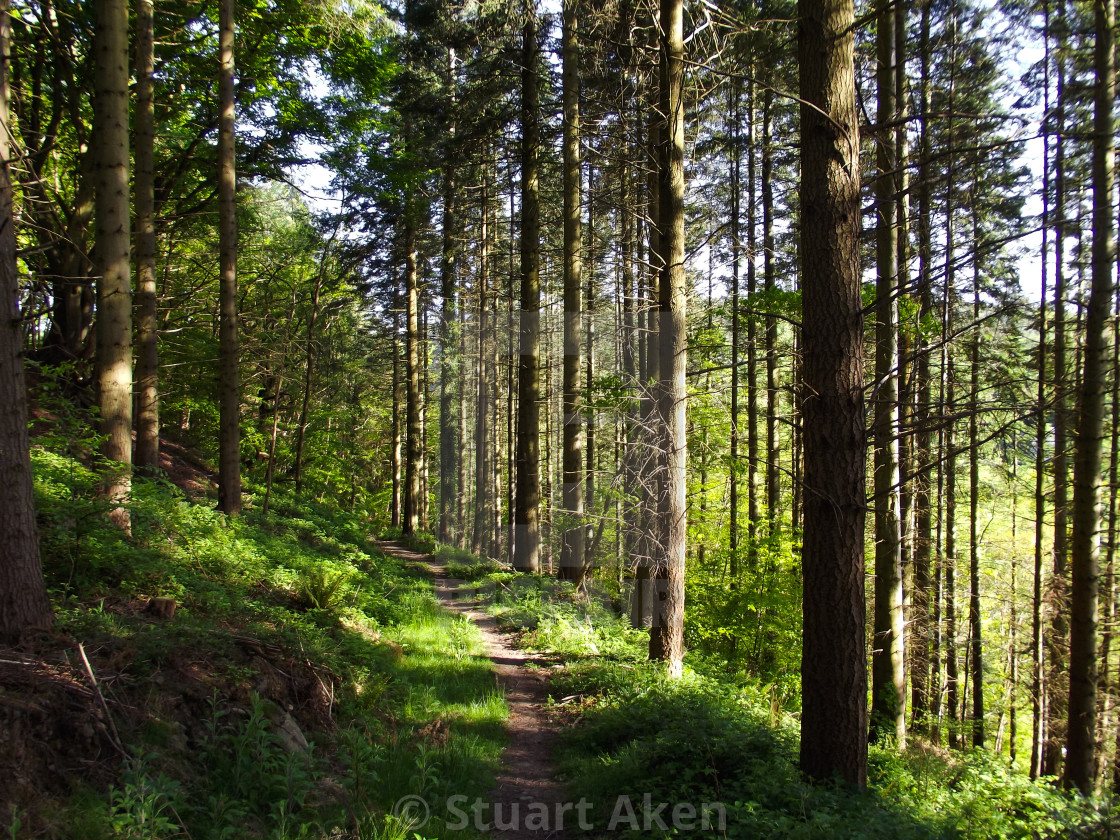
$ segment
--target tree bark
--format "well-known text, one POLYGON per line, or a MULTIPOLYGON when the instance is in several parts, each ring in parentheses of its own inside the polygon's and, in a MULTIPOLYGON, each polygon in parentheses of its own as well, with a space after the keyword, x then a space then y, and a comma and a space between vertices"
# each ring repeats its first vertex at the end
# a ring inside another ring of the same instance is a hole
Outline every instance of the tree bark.
POLYGON ((660 23, 660 108, 665 120, 659 156, 661 247, 661 277, 659 302, 660 372, 656 397, 659 447, 665 465, 664 490, 660 497, 658 531, 653 562, 653 577, 656 582, 656 605, 649 646, 650 659, 666 661, 670 676, 679 677, 683 670, 684 579, 687 529, 686 365, 687 359, 687 280, 685 272, 684 165, 684 121, 683 84, 684 75, 683 0, 661 0, 660 23))
POLYGON ((853 786, 864 787, 867 773, 867 735, 864 580, 865 435, 862 365, 863 320, 860 296, 859 240, 861 228, 858 121, 855 102, 853 7, 851 0, 799 0, 798 46, 801 107, 801 209, 803 383, 801 389, 804 443, 803 640, 802 669, 801 769, 812 778, 826 781, 836 773, 853 786))
MULTIPOLYGON (((442 308, 440 326, 441 361, 440 366, 440 492, 439 537, 445 543, 457 543, 461 524, 457 515, 457 501, 464 489, 459 483, 460 463, 462 457, 459 437, 459 419, 455 410, 456 394, 462 387, 462 361, 459 351, 458 319, 457 314, 458 256, 459 250, 458 235, 456 161, 447 151, 443 169, 443 208, 442 231, 441 286, 442 308)), ((454 50, 448 50, 447 82, 452 107, 455 101, 454 50)), ((449 135, 454 139, 455 123, 453 119, 448 126, 449 135)))
POLYGON ((412 210, 412 199, 408 197, 404 213, 405 286, 406 323, 405 328, 405 371, 406 417, 403 498, 402 503, 402 533, 406 535, 414 534, 420 529, 420 516, 422 437, 420 367, 419 283, 416 246, 416 233, 412 210))
POLYGON ((890 0, 879 0, 877 7, 877 116, 880 135, 876 144, 878 172, 875 187, 877 242, 875 357, 876 395, 874 405, 874 507, 875 553, 874 624, 872 670, 871 739, 891 734, 901 747, 905 742, 905 678, 899 452, 898 435, 898 219, 894 172, 896 165, 892 126, 896 119, 895 86, 895 43, 894 8, 890 0))
MULTIPOLYGON (((739 581, 739 469, 740 409, 739 405, 740 277, 741 244, 740 237, 740 193, 742 146, 739 135, 741 86, 737 78, 729 87, 730 109, 731 113, 730 208, 731 269, 732 275, 730 295, 731 344, 729 458, 729 568, 731 589, 737 589, 739 581)), ((754 255, 748 251, 753 264, 754 255)), ((750 463, 750 451, 748 446, 748 463, 750 463)), ((754 336, 748 335, 749 342, 754 336)), ((735 638, 730 643, 735 646, 735 638)))
MULTIPOLYGON (((933 530, 930 465, 933 446, 931 401, 932 381, 931 346, 920 332, 916 345, 915 423, 917 428, 914 459, 917 470, 913 483, 914 531, 913 575, 911 616, 912 728, 922 734, 931 734, 935 726, 938 703, 932 690, 935 681, 931 666, 937 660, 932 655, 933 630, 931 620, 934 604, 931 597, 933 584, 931 569, 933 530)), ((932 286, 933 261, 932 248, 930 166, 930 102, 929 55, 930 3, 926 0, 921 5, 919 55, 921 67, 919 91, 919 143, 917 189, 918 217, 918 279, 919 323, 927 321, 934 313, 932 286)))
MULTIPOLYGON (((779 430, 780 395, 778 385, 778 320, 772 313, 765 316, 765 360, 767 384, 766 414, 767 486, 766 500, 770 542, 776 546, 781 528, 780 506, 781 446, 779 430)), ((763 284, 769 300, 776 287, 776 247, 774 223, 773 144, 772 130, 773 108, 773 91, 768 87, 763 95, 761 170, 761 189, 763 224, 763 284)))
POLYGON ((972 206, 973 244, 973 334, 970 344, 969 447, 969 499, 970 511, 969 554, 970 558, 969 633, 969 652, 972 687, 972 739, 974 747, 984 747, 985 739, 983 685, 983 655, 981 619, 979 506, 980 496, 979 406, 980 376, 980 257, 982 245, 980 240, 979 221, 976 205, 972 206))
POLYGON ((152 474, 160 468, 159 442, 158 337, 157 331, 156 244, 154 202, 153 1, 138 0, 136 8, 137 31, 136 36, 135 181, 134 185, 136 222, 135 247, 137 266, 136 295, 136 376, 135 416, 136 431, 135 465, 152 474))
POLYGON ((564 332, 562 426, 563 430, 562 461, 563 482, 562 499, 564 526, 558 572, 560 578, 578 582, 582 580, 585 553, 584 490, 582 455, 581 324, 582 315, 581 204, 582 170, 580 156, 580 82, 578 63, 578 0, 565 0, 563 8, 563 168, 564 234, 563 250, 564 332))
POLYGON ((101 431, 105 438, 103 453, 111 463, 104 476, 104 491, 108 500, 116 506, 109 516, 124 531, 130 531, 130 514, 126 506, 131 489, 132 437, 132 313, 130 256, 129 111, 128 7, 125 0, 100 0, 96 3, 94 128, 92 153, 95 161, 97 307, 96 354, 101 431))
MULTIPOLYGON (((399 301, 395 301, 393 319, 391 351, 393 359, 392 366, 392 436, 391 469, 392 474, 391 521, 392 527, 400 527, 402 514, 402 442, 400 409, 401 405, 400 349, 399 330, 399 301)), ((398 297, 396 292, 393 297, 398 297)))
POLYGON ((1101 513, 1101 474, 1108 367, 1107 324, 1111 306, 1115 241, 1115 164, 1113 111, 1115 95, 1114 38, 1115 0, 1094 0, 1096 85, 1092 169, 1093 205, 1092 279, 1086 316, 1083 370, 1080 392, 1080 410, 1074 468, 1073 529, 1071 551, 1069 710, 1065 784, 1087 796, 1093 791, 1096 717, 1099 552, 1101 513))
MULTIPOLYGON (((1046 398, 1047 343, 1048 233, 1051 224, 1049 202, 1050 178, 1050 132, 1043 130, 1042 218, 1041 233, 1041 293, 1039 307, 1039 334, 1037 354, 1037 409, 1035 443, 1034 554, 1032 597, 1031 655, 1032 665, 1031 706, 1032 710, 1032 734, 1029 776, 1034 781, 1043 771, 1044 746, 1046 742, 1045 675, 1045 649, 1043 637, 1043 580, 1046 495, 1045 486, 1046 445, 1048 437, 1046 398)), ((1044 5, 1044 74, 1043 111, 1048 119, 1050 108, 1050 5, 1048 1, 1044 5)))
POLYGON ((521 307, 519 329, 518 405, 515 465, 516 469, 514 524, 514 569, 534 573, 539 572, 540 530, 539 518, 540 496, 540 445, 539 440, 540 410, 540 236, 538 159, 539 147, 539 54, 536 13, 531 0, 527 0, 522 49, 521 156, 521 307))
POLYGON ((1067 294, 1064 249, 1066 173, 1064 132, 1065 122, 1065 78, 1064 60, 1060 54, 1057 59, 1057 107, 1054 214, 1058 232, 1055 238, 1055 266, 1053 338, 1053 425, 1054 451, 1052 460, 1054 529, 1052 567, 1048 597, 1049 603, 1050 630, 1046 635, 1046 740, 1043 758, 1043 775, 1059 775, 1062 771, 1063 749, 1065 745, 1068 707, 1065 689, 1068 683, 1068 549, 1069 521, 1068 490, 1069 486, 1068 431, 1069 420, 1067 370, 1067 342, 1065 300, 1067 294))
POLYGON ((42 574, 34 503, 27 420, 27 394, 24 376, 23 319, 18 307, 19 289, 10 161, 9 77, 11 36, 8 0, 0 0, 0 474, 5 478, 0 484, 0 542, 4 547, 4 557, 0 565, 0 641, 15 643, 27 631, 51 626, 53 617, 42 574))
POLYGON ((493 397, 491 392, 495 384, 496 372, 491 365, 487 347, 493 339, 491 335, 490 280, 490 202, 486 181, 488 173, 483 169, 482 205, 479 233, 478 275, 477 282, 479 308, 477 354, 478 380, 476 411, 475 442, 476 463, 475 476, 476 500, 472 551, 477 554, 490 553, 492 549, 492 521, 491 510, 493 503, 490 483, 492 468, 491 459, 490 428, 493 397))
POLYGON ((219 45, 220 49, 218 162, 219 166, 219 256, 220 263, 219 390, 220 427, 219 432, 219 509, 229 515, 237 515, 241 509, 240 442, 240 401, 238 299, 236 266, 237 258, 237 231, 236 208, 234 63, 234 0, 220 0, 219 45))

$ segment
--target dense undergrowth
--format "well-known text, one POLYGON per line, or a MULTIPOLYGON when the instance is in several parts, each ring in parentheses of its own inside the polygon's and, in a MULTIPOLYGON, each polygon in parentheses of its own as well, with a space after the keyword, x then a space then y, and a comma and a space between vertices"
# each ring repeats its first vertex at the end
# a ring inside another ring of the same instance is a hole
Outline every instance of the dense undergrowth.
POLYGON ((561 659, 550 680, 556 713, 564 720, 561 765, 571 800, 592 802, 589 834, 596 836, 710 836, 753 840, 757 838, 881 838, 887 840, 938 838, 1063 838, 1120 836, 1120 822, 1111 803, 1070 798, 1048 780, 1032 783, 1022 772, 1010 772, 1005 761, 982 752, 954 753, 917 741, 902 753, 892 745, 871 747, 869 789, 859 792, 842 785, 809 785, 797 771, 798 730, 795 701, 776 681, 762 685, 748 675, 730 673, 723 661, 686 658, 686 676, 679 680, 667 679, 662 668, 644 662, 648 635, 632 629, 604 602, 575 593, 570 585, 503 572, 475 575, 469 562, 462 559, 464 574, 502 622, 523 633, 522 644, 561 659))
MULTIPOLYGON (((371 524, 360 517, 273 491, 269 516, 250 505, 241 518, 226 518, 205 498, 193 501, 165 479, 136 479, 130 504, 132 535, 111 526, 96 493, 92 437, 84 440, 77 424, 64 435, 39 434, 33 456, 45 573, 56 607, 56 632, 4 657, 41 676, 38 684, 0 687, 0 717, 21 757, 0 797, 8 836, 55 838, 399 838, 416 836, 407 820, 394 817, 394 805, 405 796, 437 797, 446 792, 482 794, 489 788, 504 741, 505 707, 474 626, 439 607, 426 572, 381 554, 370 539, 371 524), (60 705, 59 685, 66 697, 86 698, 78 740, 85 750, 76 756, 72 733, 45 719, 74 714, 60 705), (83 653, 90 659, 97 692, 79 660, 83 653), (23 714, 18 703, 39 711, 23 714)), ((425 836, 455 836, 433 825, 425 836)))

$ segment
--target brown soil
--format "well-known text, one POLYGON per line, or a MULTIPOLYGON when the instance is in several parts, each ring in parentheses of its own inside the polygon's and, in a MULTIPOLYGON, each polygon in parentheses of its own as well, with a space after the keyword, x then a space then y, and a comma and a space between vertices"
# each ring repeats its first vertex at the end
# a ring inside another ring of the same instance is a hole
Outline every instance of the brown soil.
MULTIPOLYGON (((495 619, 480 610, 477 603, 462 598, 449 581, 445 568, 428 555, 420 554, 394 542, 379 542, 380 550, 408 562, 426 565, 433 572, 437 595, 447 609, 467 617, 480 628, 487 656, 491 661, 510 708, 507 728, 509 743, 502 757, 502 767, 489 798, 488 818, 499 812, 503 823, 515 822, 519 827, 509 830, 492 830, 491 835, 511 840, 558 840, 568 834, 556 827, 557 804, 568 801, 563 788, 556 780, 552 753, 557 734, 555 724, 547 711, 548 690, 547 673, 547 663, 527 651, 515 647, 514 636, 500 632, 495 619), (548 814, 548 829, 534 830, 528 817, 534 803, 545 806, 548 814)), ((576 823, 576 812, 568 811, 562 819, 573 827, 576 823)))
MULTIPOLYGON (((185 643, 148 662, 151 669, 139 675, 133 665, 136 651, 129 639, 105 638, 80 647, 78 641, 58 634, 46 634, 21 648, 0 648, 0 830, 17 815, 27 836, 68 837, 66 827, 58 824, 61 808, 78 783, 103 791, 116 781, 127 755, 122 744, 135 744, 143 731, 162 733, 161 755, 170 758, 191 754, 206 736, 214 694, 225 710, 249 707, 253 693, 270 702, 270 718, 282 736, 288 731, 297 744, 304 734, 333 728, 332 712, 336 677, 297 654, 246 634, 238 627, 214 631, 210 643, 185 643)), ((133 623, 161 620, 149 616, 144 601, 106 601, 103 609, 133 623)))
POLYGON ((161 435, 160 444, 160 468, 166 473, 168 480, 180 488, 194 501, 199 501, 216 492, 216 474, 200 459, 186 447, 161 435))

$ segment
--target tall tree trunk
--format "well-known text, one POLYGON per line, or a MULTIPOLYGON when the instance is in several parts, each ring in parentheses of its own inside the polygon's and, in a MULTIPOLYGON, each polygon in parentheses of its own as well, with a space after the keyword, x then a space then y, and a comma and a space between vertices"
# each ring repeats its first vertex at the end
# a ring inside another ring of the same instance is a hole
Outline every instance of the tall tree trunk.
POLYGON ((878 176, 875 183, 877 231, 875 362, 876 391, 873 423, 874 461, 875 591, 872 666, 871 739, 892 734, 901 747, 905 742, 905 677, 899 457, 898 430, 898 241, 894 130, 896 116, 895 89, 895 44, 894 7, 890 0, 879 0, 877 7, 877 118, 880 135, 876 144, 878 176))
POLYGON ((800 0, 798 47, 801 107, 801 252, 803 375, 801 390, 804 443, 804 482, 802 710, 800 763, 803 771, 821 781, 837 774, 859 788, 866 784, 867 748, 864 570, 865 443, 862 361, 863 326, 859 262, 860 215, 859 128, 855 102, 853 7, 851 0, 800 0))
POLYGON ((539 440, 540 408, 540 235, 538 158, 539 150, 539 52, 536 15, 532 0, 527 0, 522 38, 521 165, 521 304, 519 331, 518 398, 514 526, 514 569, 535 573, 539 571, 540 533, 539 517, 540 497, 540 463, 539 440))
POLYGON ((1057 112, 1055 160, 1055 277, 1054 300, 1053 385, 1054 391, 1053 424, 1054 450, 1052 467, 1053 479, 1054 535, 1049 597, 1050 629, 1046 636, 1047 677, 1045 681, 1046 692, 1047 736, 1043 759, 1043 775, 1061 774, 1067 727, 1068 641, 1068 536, 1069 532, 1068 503, 1068 423, 1067 342, 1065 300, 1067 292, 1064 259, 1064 233, 1068 224, 1065 215, 1066 174, 1064 133, 1065 119, 1065 76, 1064 61, 1060 51, 1057 60, 1057 112))
POLYGON ((92 136, 96 175, 97 305, 97 369, 101 431, 105 438, 103 453, 111 463, 105 475, 104 493, 116 507, 109 516, 123 530, 130 531, 130 515, 126 506, 131 488, 132 438, 132 316, 130 255, 129 114, 128 6, 126 0, 99 0, 96 4, 94 129, 92 136))
POLYGON ((661 279, 659 315, 660 343, 660 375, 657 391, 658 450, 665 466, 664 487, 658 508, 659 519, 653 564, 657 603, 649 644, 650 659, 666 661, 670 676, 679 677, 683 670, 684 581, 687 531, 687 449, 686 444, 687 280, 685 271, 684 166, 685 145, 683 87, 684 71, 683 0, 661 0, 660 21, 660 108, 665 120, 659 157, 661 248, 661 279))
MULTIPOLYGON (((458 432, 459 419, 455 411, 456 393, 461 389, 462 361, 459 349, 457 306, 458 237, 456 161, 447 153, 443 168, 443 201, 441 279, 442 308, 440 326, 441 361, 440 368, 440 485, 439 538, 446 543, 456 542, 461 524, 457 516, 457 501, 464 489, 458 482, 460 461, 462 457, 458 432)), ((454 50, 449 50, 446 75, 452 107, 454 103, 454 50)), ((447 128, 449 135, 454 139, 455 123, 453 118, 447 128)))
MULTIPOLYGON (((1045 484, 1046 446, 1048 435, 1046 396, 1047 345, 1048 233, 1051 222, 1049 207, 1050 173, 1050 132, 1043 127, 1043 155, 1041 249, 1041 294, 1039 306, 1039 335, 1037 353, 1037 408, 1035 441, 1034 556, 1032 588, 1032 619, 1031 636, 1032 670, 1031 704, 1032 710, 1032 734, 1029 776, 1033 781, 1043 772, 1043 762, 1046 739, 1045 678, 1045 650, 1043 638, 1043 570, 1046 497, 1045 484)), ((1045 120, 1050 120, 1050 4, 1048 0, 1044 5, 1044 74, 1043 111, 1045 120)))
MULTIPOLYGON (((627 160, 623 162, 620 183, 620 205, 623 214, 621 251, 623 287, 623 329, 621 355, 623 386, 630 397, 624 423, 623 470, 623 492, 629 500, 637 497, 636 474, 638 453, 636 444, 637 422, 636 392, 638 371, 637 351, 640 333, 636 316, 638 296, 637 280, 641 258, 635 255, 635 236, 640 234, 637 218, 637 204, 632 195, 632 186, 635 173, 630 162, 633 146, 630 136, 632 114, 627 110, 627 121, 625 125, 627 160)), ((625 527, 631 513, 632 502, 627 502, 617 526, 621 532, 622 548, 619 559, 620 594, 623 588, 625 558, 634 558, 638 551, 638 542, 632 529, 625 527)), ((623 498, 621 494, 618 501, 621 507, 623 498)))
MULTIPOLYGON (((1102 745, 1097 761, 1097 784, 1099 789, 1112 784, 1110 778, 1120 754, 1113 750, 1111 768, 1107 761, 1109 736, 1114 730, 1119 731, 1116 725, 1117 700, 1120 695, 1120 670, 1110 662, 1112 642, 1116 634, 1116 620, 1118 615, 1116 561, 1117 539, 1120 534, 1120 515, 1115 488, 1120 487, 1120 377, 1114 374, 1110 386, 1110 429, 1106 558, 1106 589, 1108 602, 1102 639, 1100 660, 1102 664, 1101 686, 1097 694, 1104 693, 1105 708, 1098 726, 1098 742, 1102 745)), ((1113 305, 1111 347, 1111 366, 1113 371, 1120 371, 1120 287, 1116 287, 1113 305)))
POLYGON ((656 463, 655 427, 657 422, 657 408, 653 383, 660 381, 660 356, 659 352, 660 316, 659 308, 662 260, 659 155, 663 125, 656 108, 651 108, 648 120, 647 153, 647 212, 649 217, 648 232, 645 313, 645 340, 642 344, 642 369, 640 377, 640 426, 641 450, 639 455, 637 521, 639 551, 636 562, 634 599, 631 612, 631 624, 636 628, 648 628, 654 620, 655 600, 653 577, 653 560, 656 549, 654 536, 657 518, 657 500, 660 494, 661 476, 656 463))
POLYGON ((1094 0, 1096 84, 1092 173, 1093 207, 1092 277, 1086 317, 1083 373, 1080 391, 1080 418, 1075 451, 1073 525, 1071 565, 1069 713, 1065 784, 1089 796, 1093 788, 1096 721, 1098 587, 1101 509, 1100 490, 1104 427, 1104 412, 1108 375, 1108 346, 1107 323, 1111 306, 1115 240, 1115 162, 1113 109, 1116 89, 1114 55, 1115 0, 1094 0))
POLYGON ((491 393, 496 377, 487 349, 492 337, 490 294, 490 203, 487 185, 488 172, 484 170, 482 178, 482 203, 479 233, 478 278, 478 331, 477 356, 478 378, 475 435, 475 479, 476 499, 472 551, 476 554, 492 554, 492 521, 491 508, 494 502, 490 484, 493 468, 491 462, 490 426, 493 398, 491 393))
MULTIPOLYGON (((914 530, 913 551, 913 577, 910 624, 911 629, 912 727, 916 732, 929 735, 935 727, 938 703, 931 688, 935 680, 931 667, 937 658, 931 656, 933 638, 931 618, 933 612, 931 562, 933 531, 931 490, 932 432, 931 392, 933 386, 931 357, 933 350, 920 330, 915 345, 916 362, 915 405, 914 419, 916 428, 914 459, 916 471, 913 482, 914 530)), ((926 0, 921 4, 919 47, 920 73, 919 96, 919 141, 917 187, 918 219, 918 278, 919 322, 924 323, 934 316, 932 285, 933 262, 932 247, 930 160, 931 149, 929 56, 930 2, 926 0)))
POLYGON ((972 206, 973 286, 973 334, 970 344, 969 445, 970 528, 969 537, 970 567, 969 626, 969 646, 972 687, 972 739, 974 747, 983 747, 985 743, 981 623, 979 503, 980 497, 979 408, 980 374, 980 258, 982 246, 980 236, 978 211, 974 202, 972 206))
MULTIPOLYGON (((740 137, 740 112, 741 82, 735 78, 729 87, 731 120, 730 205, 731 271, 731 342, 729 460, 729 557, 730 585, 732 589, 737 589, 739 574, 739 464, 740 415, 739 404, 740 280, 741 243, 740 238, 740 195, 742 151, 740 137)), ((748 135, 748 150, 752 146, 748 135)), ((754 255, 748 250, 752 261, 754 255)))
POLYGON ((392 439, 391 466, 392 477, 391 522, 392 527, 400 527, 402 520, 402 450, 401 393, 399 320, 399 293, 394 293, 397 300, 394 305, 392 343, 392 439))
POLYGON ((220 263, 219 388, 219 509, 229 515, 237 515, 241 509, 239 334, 238 323, 236 186, 235 153, 234 40, 234 0, 219 0, 219 35, 220 65, 218 91, 219 105, 218 161, 219 169, 219 259, 220 263))
POLYGON ((418 499, 420 531, 431 532, 430 517, 430 490, 429 475, 430 461, 428 449, 429 434, 428 429, 430 382, 430 355, 431 343, 429 339, 428 320, 428 310, 422 295, 419 310, 420 385, 419 398, 420 419, 419 478, 420 491, 418 499))
MULTIPOLYGON (((761 518, 759 492, 758 418, 759 408, 756 319, 752 316, 747 322, 746 350, 747 356, 747 463, 748 537, 747 565, 752 568, 756 567, 758 554, 758 529, 761 518)), ((756 176, 757 149, 754 140, 755 104, 755 84, 748 80, 747 111, 748 186, 747 191, 747 296, 753 302, 757 294, 757 251, 756 176)), ((733 204, 738 205, 740 189, 736 184, 733 204)), ((738 369, 733 366, 732 375, 738 377, 738 369)))
POLYGON ((154 202, 153 4, 151 0, 138 0, 136 7, 137 32, 136 37, 135 180, 134 184, 136 221, 135 248, 137 267, 136 292, 136 377, 135 416, 136 432, 135 465, 151 474, 159 469, 159 414, 156 267, 156 244, 154 202))
MULTIPOLYGON (((944 578, 943 596, 945 605, 944 655, 946 663, 946 692, 948 745, 954 749, 960 747, 960 707, 959 660, 957 648, 957 613, 956 590, 957 554, 956 545, 957 455, 956 448, 956 380, 952 347, 949 340, 953 334, 956 300, 955 208, 956 204, 955 113, 955 62, 950 73, 946 120, 948 159, 946 165, 945 206, 945 249, 942 327, 942 393, 944 488, 944 578)), ((957 24, 957 10, 951 13, 951 42, 955 51, 957 24)))
MULTIPOLYGON (((960 747, 959 734, 959 660, 957 646, 956 565, 957 561, 956 538, 957 460, 956 445, 956 380, 952 351, 949 345, 949 338, 953 333, 955 298, 955 264, 954 229, 951 205, 947 203, 946 230, 945 284, 942 323, 942 392, 944 487, 944 558, 943 562, 944 582, 942 595, 945 607, 944 655, 945 662, 948 745, 954 749, 960 747)), ((953 193, 952 161, 947 184, 947 197, 953 193)))
POLYGON ((0 484, 0 542, 4 547, 4 560, 0 564, 0 641, 15 642, 28 630, 50 627, 53 617, 42 574, 33 493, 27 420, 27 394, 24 376, 23 319, 18 307, 19 287, 10 162, 9 76, 11 35, 8 0, 0 0, 0 472, 5 478, 0 484))
MULTIPOLYGON (((589 167, 588 178, 588 231, 590 264, 587 273, 585 308, 586 318, 585 392, 587 405, 593 403, 593 387, 595 367, 595 315, 597 294, 594 268, 597 263, 595 216, 595 170, 589 167)), ((597 413, 590 409, 586 417, 585 480, 585 506, 588 513, 592 513, 596 504, 595 491, 595 479, 597 466, 596 435, 597 413)), ((583 566, 580 576, 593 567, 592 553, 595 547, 590 526, 585 532, 583 566)))
POLYGON ((402 533, 406 535, 415 534, 420 528, 420 516, 422 437, 420 370, 420 296, 415 225, 411 197, 408 197, 404 211, 403 243, 405 254, 405 438, 404 473, 402 508, 402 533))
MULTIPOLYGON (((780 510, 781 446, 779 432, 780 393, 778 387, 778 320, 769 311, 765 317, 765 345, 767 390, 766 409, 767 487, 766 500, 770 541, 776 544, 780 529, 780 510)), ((773 117, 773 90, 768 86, 763 95, 763 108, 761 166, 761 182, 763 225, 763 281, 768 300, 772 300, 776 285, 776 275, 774 214, 773 153, 772 121, 773 117)))
POLYGON ((562 469, 563 473, 562 502, 565 518, 558 572, 561 578, 576 581, 581 580, 585 549, 584 494, 582 453, 581 324, 582 315, 581 200, 582 172, 580 150, 580 101, 578 0, 565 0, 563 10, 563 192, 564 214, 563 271, 564 295, 563 419, 562 469))

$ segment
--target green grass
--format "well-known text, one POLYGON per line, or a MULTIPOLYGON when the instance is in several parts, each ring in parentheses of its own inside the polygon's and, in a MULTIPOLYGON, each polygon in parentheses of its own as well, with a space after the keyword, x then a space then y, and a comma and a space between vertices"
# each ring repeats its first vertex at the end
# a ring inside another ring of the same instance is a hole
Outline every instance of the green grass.
POLYGON ((1120 825, 1109 803, 1070 798, 1055 788, 1051 781, 1032 782, 986 752, 954 753, 918 744, 903 753, 888 747, 871 748, 868 789, 860 792, 840 784, 809 784, 797 769, 798 733, 796 698, 781 679, 764 683, 731 669, 717 657, 687 656, 684 679, 669 680, 662 666, 645 662, 648 634, 630 629, 605 603, 576 594, 569 584, 505 572, 490 575, 477 583, 491 610, 508 629, 520 631, 522 645, 554 655, 564 664, 551 672, 551 691, 562 725, 559 764, 572 802, 583 797, 595 805, 590 818, 593 836, 640 837, 679 835, 740 838, 929 840, 933 838, 1083 838, 1120 835, 1120 825), (677 803, 683 805, 676 831, 670 814, 677 803), (709 830, 704 830, 700 816, 709 804, 709 830), (725 829, 719 829, 717 803, 726 815, 725 829))
POLYGON ((483 795, 489 789, 505 740, 506 704, 499 693, 476 626, 438 606, 428 576, 378 552, 368 536, 374 526, 361 518, 274 491, 268 518, 251 506, 234 520, 189 500, 164 480, 136 479, 133 492, 131 538, 111 527, 95 497, 97 476, 86 454, 37 449, 33 455, 45 570, 65 647, 82 641, 98 672, 112 687, 109 706, 129 757, 114 764, 107 782, 72 767, 70 792, 19 805, 11 817, 28 836, 74 838, 186 837, 199 838, 442 837, 474 836, 445 830, 437 818, 421 828, 393 817, 393 804, 406 795, 423 796, 434 804, 450 794, 483 795), (179 609, 170 621, 153 620, 141 608, 149 597, 174 597, 179 609), (292 723, 311 744, 307 751, 290 747, 292 723))

